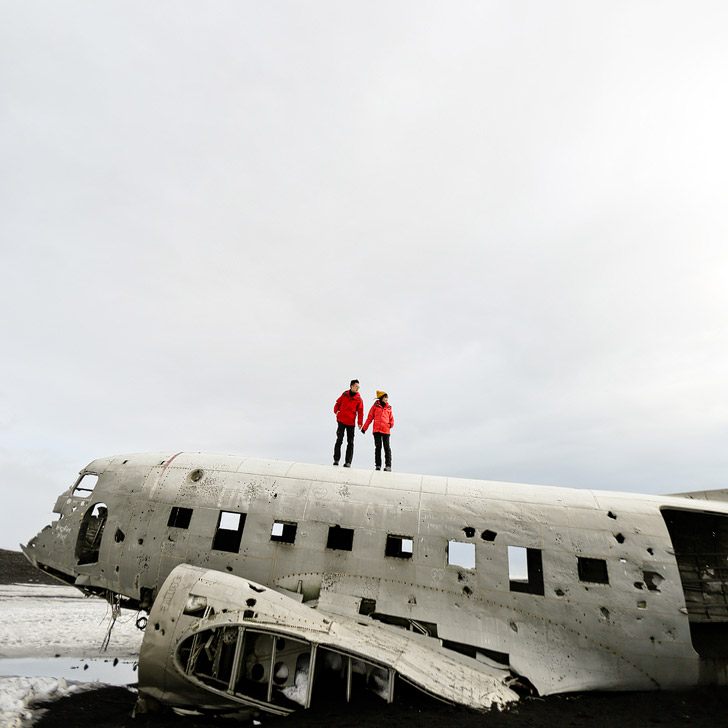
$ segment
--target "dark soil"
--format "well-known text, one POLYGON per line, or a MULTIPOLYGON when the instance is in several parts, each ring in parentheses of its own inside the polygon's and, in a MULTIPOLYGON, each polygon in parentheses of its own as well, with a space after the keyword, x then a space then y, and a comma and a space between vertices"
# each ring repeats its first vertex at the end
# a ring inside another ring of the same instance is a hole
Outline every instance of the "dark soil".
MULTIPOLYGON (((693 691, 625 693, 586 693, 545 697, 525 697, 508 710, 482 713, 444 704, 398 683, 394 705, 387 705, 374 696, 353 704, 335 703, 300 711, 284 718, 264 714, 255 717, 263 728, 440 728, 522 728, 587 726, 591 728, 662 728, 680 726, 715 728, 728 725, 728 687, 697 689, 693 691)), ((237 724, 225 717, 203 716, 178 716, 172 712, 131 717, 137 697, 134 690, 121 687, 100 687, 93 690, 59 699, 43 705, 47 712, 34 724, 38 728, 61 726, 91 728, 203 728, 214 726, 232 726, 237 724)), ((0 549, 0 583, 58 583, 29 565, 22 554, 0 549)), ((251 725, 253 720, 247 719, 242 725, 251 725)))
POLYGON ((49 584, 60 585, 59 581, 53 578, 31 565, 22 553, 8 550, 0 549, 0 584, 21 583, 28 583, 49 584))
MULTIPOLYGON (((391 706, 374 697, 366 704, 342 705, 301 711, 287 717, 257 716, 262 728, 399 728, 518 728, 585 726, 592 728, 634 728, 686 726, 713 728, 727 725, 728 688, 680 692, 624 693, 591 693, 523 699, 509 710, 481 713, 447 705, 414 693, 399 697, 391 706)), ((82 726, 86 728, 206 728, 214 726, 232 726, 237 723, 223 717, 203 716, 183 717, 170 713, 131 717, 136 697, 134 692, 121 687, 105 687, 57 700, 50 704, 48 712, 35 724, 35 728, 49 728, 57 726, 82 726)), ((252 721, 247 719, 242 725, 251 725, 252 721)))

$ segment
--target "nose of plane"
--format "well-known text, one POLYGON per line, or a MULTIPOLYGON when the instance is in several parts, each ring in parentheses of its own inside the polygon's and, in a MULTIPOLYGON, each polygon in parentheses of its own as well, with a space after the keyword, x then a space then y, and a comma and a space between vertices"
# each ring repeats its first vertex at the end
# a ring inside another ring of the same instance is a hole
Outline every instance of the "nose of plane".
POLYGON ((27 545, 20 544, 21 551, 32 565, 36 567, 38 566, 37 561, 33 553, 31 548, 28 547, 33 543, 34 539, 27 545))
POLYGON ((58 560, 58 548, 59 544, 53 527, 50 525, 45 528, 25 545, 20 544, 20 548, 27 559, 33 566, 66 584, 75 584, 75 575, 69 572, 63 560, 58 560))

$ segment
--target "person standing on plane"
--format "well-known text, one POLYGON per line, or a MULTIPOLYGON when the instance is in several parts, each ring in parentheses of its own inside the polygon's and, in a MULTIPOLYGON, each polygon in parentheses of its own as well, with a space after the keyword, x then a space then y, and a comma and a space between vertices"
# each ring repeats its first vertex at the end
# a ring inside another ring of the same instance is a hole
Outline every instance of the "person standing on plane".
POLYGON ((347 444, 344 467, 350 467, 353 457, 355 424, 358 416, 358 427, 361 428, 363 417, 363 401, 359 393, 359 380, 355 379, 350 382, 350 389, 344 392, 336 401, 334 409, 337 419, 337 437, 334 448, 333 465, 338 466, 341 455, 341 447, 345 431, 347 436, 347 444))
POLYGON ((377 390, 377 398, 370 410, 366 422, 361 430, 365 435, 368 425, 373 422, 373 432, 375 443, 375 470, 381 470, 381 450, 383 445, 385 456, 385 471, 391 471, 390 431, 394 426, 392 408, 388 403, 388 396, 386 392, 377 390))

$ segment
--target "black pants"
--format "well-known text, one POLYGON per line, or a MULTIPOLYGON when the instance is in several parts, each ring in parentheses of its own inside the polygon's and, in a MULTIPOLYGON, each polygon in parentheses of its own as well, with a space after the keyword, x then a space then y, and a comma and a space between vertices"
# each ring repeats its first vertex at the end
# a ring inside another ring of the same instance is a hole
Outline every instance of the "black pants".
POLYGON ((334 449, 334 454, 333 456, 334 462, 338 464, 341 456, 341 447, 344 435, 346 431, 347 441, 345 464, 351 464, 353 456, 354 444, 354 425, 345 425, 344 423, 337 421, 337 437, 334 449))
POLYGON ((374 432, 375 450, 375 467, 381 467, 381 453, 382 445, 384 446, 385 460, 385 467, 391 467, 390 434, 386 434, 377 432, 374 432))

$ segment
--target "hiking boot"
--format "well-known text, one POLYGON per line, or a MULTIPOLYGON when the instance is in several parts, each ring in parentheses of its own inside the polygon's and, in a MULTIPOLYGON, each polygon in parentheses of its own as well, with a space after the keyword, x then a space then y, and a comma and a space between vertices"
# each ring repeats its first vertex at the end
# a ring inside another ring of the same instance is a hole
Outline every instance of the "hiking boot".
POLYGON ((391 466, 385 466, 384 471, 391 471, 391 466))
POLYGON ((334 461, 333 464, 333 466, 338 466, 339 464, 339 462, 338 461, 334 461))
POLYGON ((343 467, 348 468, 350 468, 351 467, 351 463, 345 463, 343 467))
POLYGON ((375 466, 375 470, 379 471, 380 469, 381 471, 381 466, 375 466))

